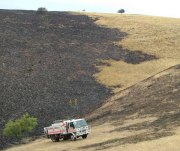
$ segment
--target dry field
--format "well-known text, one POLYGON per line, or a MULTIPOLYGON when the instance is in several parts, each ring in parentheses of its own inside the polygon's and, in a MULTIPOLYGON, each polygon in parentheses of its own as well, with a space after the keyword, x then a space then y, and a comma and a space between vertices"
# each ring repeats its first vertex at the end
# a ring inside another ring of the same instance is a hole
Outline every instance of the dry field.
MULTIPOLYGON (((180 134, 178 130, 176 130, 176 135, 166 137, 154 140, 143 141, 138 143, 136 142, 128 142, 135 137, 141 134, 145 133, 145 131, 133 131, 113 132, 109 133, 115 129, 116 128, 111 125, 111 123, 107 123, 102 125, 93 127, 92 131, 88 138, 85 140, 80 139, 74 142, 68 141, 64 141, 56 143, 55 143, 50 140, 43 138, 30 143, 25 145, 15 146, 5 150, 3 151, 58 151, 90 151, 100 150, 111 151, 153 151, 179 151, 180 147, 179 145, 180 143, 180 134), (117 142, 111 143, 108 146, 108 141, 112 142, 111 141, 112 139, 114 140, 116 139, 121 141, 117 142), (102 143, 100 142, 107 142, 106 144, 98 145, 102 143), (94 144, 98 144, 97 146, 94 144), (118 144, 120 143, 121 145, 118 144)), ((138 119, 125 122, 121 127, 129 125, 143 122, 148 120, 153 120, 153 118, 149 118, 145 119, 138 119)))
POLYGON ((97 80, 101 83, 111 88, 114 92, 118 92, 142 80, 168 68, 172 66, 180 63, 180 19, 165 18, 159 17, 155 17, 139 15, 122 15, 100 14, 89 13, 86 15, 96 18, 98 17, 97 24, 100 25, 111 28, 118 28, 121 32, 125 32, 129 35, 122 40, 114 42, 115 45, 120 45, 124 48, 126 48, 132 51, 140 51, 151 55, 155 55, 158 59, 145 62, 138 64, 129 64, 122 61, 107 60, 103 62, 109 63, 109 66, 98 66, 100 72, 94 75, 97 80))

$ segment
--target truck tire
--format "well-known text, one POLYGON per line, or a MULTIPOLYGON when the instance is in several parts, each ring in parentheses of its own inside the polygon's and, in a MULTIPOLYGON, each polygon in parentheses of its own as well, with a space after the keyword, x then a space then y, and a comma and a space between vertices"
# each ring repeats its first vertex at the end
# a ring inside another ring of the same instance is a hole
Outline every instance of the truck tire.
POLYGON ((85 134, 81 136, 83 137, 81 138, 86 139, 87 138, 87 134, 85 134))
POLYGON ((70 138, 68 136, 64 136, 63 139, 64 140, 68 140, 70 138))
POLYGON ((72 134, 70 137, 71 141, 76 141, 76 136, 72 134))
POLYGON ((51 140, 54 142, 59 142, 59 137, 55 136, 51 136, 51 140))

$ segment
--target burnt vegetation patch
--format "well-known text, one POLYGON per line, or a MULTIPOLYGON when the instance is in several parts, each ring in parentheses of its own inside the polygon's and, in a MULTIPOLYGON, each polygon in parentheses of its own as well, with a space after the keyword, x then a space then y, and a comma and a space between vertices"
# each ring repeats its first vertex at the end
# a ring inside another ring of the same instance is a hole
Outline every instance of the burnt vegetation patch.
POLYGON ((168 69, 137 84, 133 86, 128 89, 128 94, 116 99, 112 105, 106 108, 101 109, 100 107, 94 117, 90 118, 89 121, 92 121, 94 125, 98 125, 102 124, 106 122, 110 122, 116 128, 107 132, 108 133, 116 132, 116 133, 128 131, 129 132, 138 132, 142 131, 141 133, 126 137, 116 139, 112 139, 100 143, 96 143, 86 146, 81 147, 85 149, 91 148, 95 148, 98 150, 102 150, 106 148, 116 147, 117 146, 127 144, 134 144, 140 142, 151 140, 154 140, 168 136, 174 135, 176 130, 180 125, 180 76, 180 64, 175 66, 168 69), (137 118, 141 121, 127 125, 125 124, 127 120, 136 121, 137 118), (151 117, 155 118, 154 120, 150 120, 151 117), (148 119, 145 121, 140 119, 148 119))
POLYGON ((95 20, 84 15, 73 15, 69 13, 61 12, 47 12, 44 14, 39 15, 34 11, 16 11, 0 10, 0 82, 0 103, 1 107, 0 114, 0 145, 1 149, 7 142, 2 136, 2 129, 7 121, 19 117, 26 112, 38 118, 38 127, 33 133, 33 135, 37 135, 42 134, 42 128, 49 125, 53 120, 76 116, 82 116, 87 113, 92 111, 100 106, 105 99, 112 95, 111 91, 96 81, 93 76, 97 71, 96 66, 100 63, 98 60, 110 59, 119 60, 134 64, 149 60, 156 59, 155 56, 148 55, 138 51, 131 51, 114 45, 113 42, 124 38, 128 35, 116 29, 109 29, 105 27, 101 27, 95 24, 95 20), (78 100, 76 106, 69 106, 69 100, 78 100))

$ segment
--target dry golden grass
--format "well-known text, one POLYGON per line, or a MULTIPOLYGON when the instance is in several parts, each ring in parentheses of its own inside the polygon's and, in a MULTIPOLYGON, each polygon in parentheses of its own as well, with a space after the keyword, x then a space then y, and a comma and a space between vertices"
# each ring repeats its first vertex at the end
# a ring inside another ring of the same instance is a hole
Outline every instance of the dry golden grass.
MULTIPOLYGON (((111 132, 112 133, 108 132, 113 130, 118 127, 117 126, 113 126, 112 123, 105 123, 105 124, 93 127, 93 129, 91 133, 87 139, 85 140, 80 139, 74 142, 70 141, 64 141, 56 143, 52 142, 50 141, 52 140, 44 139, 40 139, 25 145, 15 146, 5 150, 6 151, 53 151, 83 151, 87 150, 90 151, 94 151, 101 148, 102 147, 106 147, 113 144, 115 146, 102 150, 113 151, 152 151, 150 150, 157 151, 179 151, 180 147, 179 145, 180 143, 180 136, 178 130, 176 130, 176 135, 166 137, 149 141, 144 141, 133 144, 129 144, 127 143, 123 145, 118 145, 117 141, 116 143, 105 144, 102 146, 101 145, 94 147, 89 147, 88 149, 82 148, 81 147, 93 145, 95 144, 113 140, 115 139, 119 139, 123 138, 136 136, 143 133, 147 131, 148 130, 131 131, 111 132)), ((141 123, 147 121, 152 121, 156 119, 157 118, 148 117, 150 118, 137 118, 132 120, 128 120, 124 122, 125 123, 119 126, 122 127, 132 125, 137 123, 141 123)))
POLYGON ((180 19, 165 18, 139 15, 120 15, 106 14, 84 13, 92 17, 99 17, 99 19, 96 23, 100 25, 106 26, 110 28, 118 28, 121 32, 125 32, 129 35, 121 41, 114 42, 115 44, 120 45, 132 51, 138 50, 148 54, 154 55, 159 59, 152 61, 150 61, 135 65, 130 64, 120 61, 106 60, 111 66, 99 66, 100 72, 94 76, 99 82, 110 88, 115 92, 117 92, 130 86, 138 82, 163 70, 172 66, 180 63, 180 19))
POLYGON ((97 80, 104 85, 114 89, 113 90, 114 92, 118 92, 123 89, 133 85, 134 84, 139 82, 153 75, 170 67, 177 64, 179 60, 173 59, 164 58, 164 59, 153 60, 153 61, 144 62, 140 64, 129 64, 122 61, 118 61, 110 60, 107 62, 111 65, 109 66, 102 66, 98 67, 100 71, 100 72, 94 75, 97 80), (114 87, 118 85, 121 87, 114 87))
POLYGON ((150 54, 156 55, 158 57, 162 58, 162 57, 179 59, 180 57, 180 19, 165 18, 161 17, 157 17, 138 15, 121 15, 103 14, 99 15, 93 14, 88 14, 93 17, 99 16, 100 17, 98 21, 96 23, 100 25, 104 25, 111 28, 116 28, 128 34, 128 37, 127 37, 121 41, 117 42, 119 44, 126 48, 127 48, 133 51, 134 50, 139 50, 147 53, 150 54))
POLYGON ((163 138, 156 140, 141 142, 137 144, 132 144, 124 145, 108 149, 104 149, 104 151, 179 151, 180 149, 180 145, 179 147, 180 141, 180 135, 173 135, 175 136, 171 136, 163 138))

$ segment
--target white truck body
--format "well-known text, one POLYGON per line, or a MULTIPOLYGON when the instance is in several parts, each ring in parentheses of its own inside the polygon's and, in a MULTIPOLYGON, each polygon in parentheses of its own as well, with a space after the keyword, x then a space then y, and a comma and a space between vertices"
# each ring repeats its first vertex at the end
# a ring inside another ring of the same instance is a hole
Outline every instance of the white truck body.
POLYGON ((47 127, 44 128, 44 133, 48 136, 46 137, 51 138, 52 141, 59 141, 59 139, 64 138, 62 139, 67 139, 76 140, 76 138, 82 137, 83 139, 87 138, 87 134, 88 135, 90 130, 89 127, 84 119, 74 119, 70 120, 63 120, 55 121, 51 126, 47 127))

